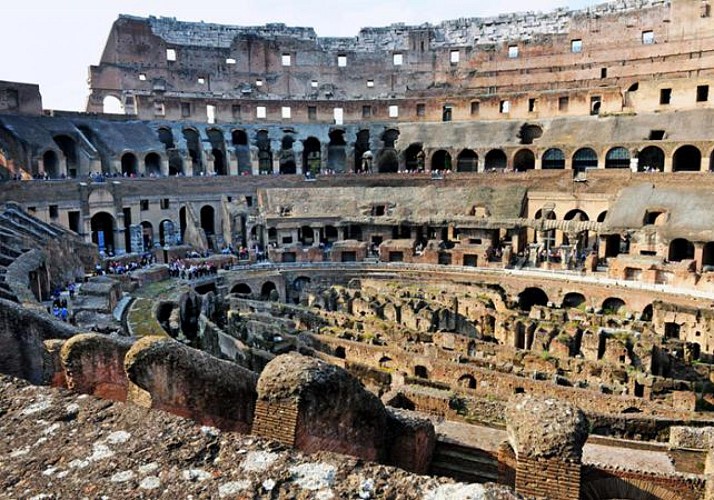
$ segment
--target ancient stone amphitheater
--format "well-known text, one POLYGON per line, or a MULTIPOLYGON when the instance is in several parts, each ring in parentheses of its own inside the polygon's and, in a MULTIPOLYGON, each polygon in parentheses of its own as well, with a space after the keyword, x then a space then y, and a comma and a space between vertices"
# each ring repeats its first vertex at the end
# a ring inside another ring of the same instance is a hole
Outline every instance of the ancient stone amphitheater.
POLYGON ((589 8, 363 29, 353 38, 320 38, 313 30, 276 24, 248 27, 122 16, 114 22, 99 64, 91 67, 86 113, 44 110, 37 85, 0 81, 0 491, 0 498, 396 498, 713 499, 714 483, 714 133, 714 15, 708 0, 619 0, 589 8), (68 322, 55 312, 67 303, 68 322))

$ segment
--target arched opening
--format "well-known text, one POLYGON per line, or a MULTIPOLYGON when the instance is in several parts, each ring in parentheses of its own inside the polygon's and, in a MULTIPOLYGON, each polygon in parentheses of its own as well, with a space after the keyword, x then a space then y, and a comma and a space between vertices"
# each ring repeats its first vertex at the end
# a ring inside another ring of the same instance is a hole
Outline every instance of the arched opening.
POLYGON ((238 283, 232 287, 231 292, 233 294, 244 296, 249 296, 252 294, 252 290, 250 286, 244 283, 238 283))
POLYGON ((609 150, 606 154, 605 167, 606 169, 613 168, 630 168, 630 154, 629 150, 623 147, 616 147, 609 150))
POLYGON ((488 152, 485 157, 485 167, 486 171, 503 170, 507 167, 507 158, 506 153, 499 149, 495 149, 488 152))
POLYGON ((418 172, 422 172, 424 169, 424 158, 423 145, 420 143, 411 143, 404 152, 405 168, 407 171, 418 172))
POLYGON ((543 306, 547 306, 549 301, 547 294, 542 289, 535 287, 529 287, 522 291, 518 296, 518 305, 521 310, 529 312, 534 305, 543 306))
POLYGON ((543 133, 543 130, 541 126, 532 124, 524 124, 521 128, 518 134, 521 144, 528 145, 533 143, 533 141, 541 137, 543 133))
POLYGON ((597 153, 593 149, 589 148, 582 148, 577 150, 573 156, 573 165, 572 167, 575 172, 582 172, 589 168, 597 168, 598 162, 597 153))
POLYGON ((207 135, 211 145, 211 152, 213 159, 214 173, 217 175, 227 175, 228 171, 226 161, 225 143, 223 133, 220 129, 215 128, 207 129, 207 135))
POLYGON ((584 308, 586 303, 586 299, 584 295, 580 293, 576 292, 569 292, 564 296, 562 304, 562 308, 574 308, 579 309, 584 308))
POLYGON ((398 172, 399 165, 398 158, 396 151, 392 150, 384 150, 380 152, 379 157, 377 161, 378 165, 378 173, 394 173, 398 172))
POLYGON ((161 176, 161 156, 157 153, 153 152, 146 155, 144 160, 146 173, 151 176, 161 176))
POLYGON ((53 150, 47 150, 43 155, 43 166, 44 172, 49 178, 54 179, 59 178, 60 175, 59 170, 59 163, 57 153, 53 150))
POLYGON ((427 379, 429 378, 428 374, 428 370, 425 366, 421 365, 416 365, 414 368, 414 376, 418 378, 427 379))
POLYGON ((653 306, 652 304, 648 304, 648 305, 644 307, 640 316, 640 320, 643 321, 652 321, 653 315, 653 306))
POLYGON ((164 146, 166 150, 175 148, 175 144, 173 134, 171 129, 167 127, 160 127, 157 131, 159 140, 164 146))
POLYGON ((673 172, 690 171, 700 171, 701 167, 701 152, 697 147, 690 145, 686 145, 677 149, 674 154, 672 168, 673 172))
POLYGON ((346 142, 344 137, 345 131, 337 128, 329 133, 329 139, 327 154, 327 168, 333 172, 344 172, 346 164, 346 142))
POLYGON ((108 254, 114 254, 114 238, 115 220, 113 216, 105 212, 99 212, 92 217, 90 223, 92 242, 98 246, 100 252, 105 252, 108 254))
POLYGON ((266 281, 261 288, 261 300, 267 300, 276 301, 279 299, 279 295, 277 291, 276 285, 270 281, 266 281))
POLYGON ((476 389, 476 379, 470 374, 465 374, 458 378, 457 385, 460 387, 470 389, 476 389))
POLYGON ((514 170, 516 171, 523 172, 529 170, 535 169, 535 155, 531 150, 527 149, 523 149, 518 151, 514 157, 514 170))
POLYGON ((298 276, 293 282, 292 286, 295 291, 301 292, 308 287, 311 282, 311 278, 306 276, 298 276))
POLYGON ((357 172, 361 171, 363 168, 363 155, 370 151, 370 134, 369 130, 360 130, 357 134, 355 143, 354 147, 355 151, 354 164, 354 171, 357 172))
POLYGON ((179 216, 180 242, 184 242, 184 236, 186 229, 187 226, 186 207, 184 206, 179 209, 179 216))
POLYGON ((638 155, 638 172, 658 171, 662 172, 664 169, 664 162, 665 156, 663 150, 655 146, 648 146, 641 150, 638 155))
POLYGON ((238 165, 238 175, 250 175, 252 172, 250 149, 248 142, 248 137, 245 131, 236 129, 231 132, 231 141, 234 148, 238 165))
POLYGON ((708 242, 703 246, 702 259, 702 263, 703 271, 708 272, 714 271, 714 242, 708 242))
POLYGON ((324 227, 324 243, 330 245, 338 240, 338 230, 333 225, 328 225, 324 227))
POLYGON ((597 219, 597 222, 604 222, 607 216, 608 212, 607 210, 602 212, 598 215, 597 219))
POLYGON ((103 113, 108 114, 124 114, 124 107, 120 99, 112 95, 104 96, 103 103, 103 113))
POLYGON ((136 176, 138 173, 138 164, 137 157, 132 153, 125 153, 121 158, 121 164, 122 174, 125 176, 136 176))
POLYGON ((295 140, 292 135, 285 135, 281 142, 281 149, 279 155, 279 169, 281 174, 286 175, 293 175, 297 173, 295 154, 293 147, 295 140))
POLYGON ((614 297, 610 297, 605 300, 602 305, 603 314, 616 315, 623 311, 625 307, 625 303, 622 299, 614 297))
POLYGON ((141 221, 142 232, 142 236, 143 250, 145 251, 153 248, 154 235, 153 228, 152 224, 148 221, 141 221))
POLYGON ((298 233, 298 239, 300 243, 304 246, 309 246, 313 245, 314 241, 314 236, 315 232, 311 226, 304 225, 299 228, 298 233))
POLYGON ((589 221, 589 217, 583 210, 579 209, 573 209, 566 213, 563 220, 569 221, 567 220, 582 221, 589 221))
POLYGON ((387 356, 384 356, 380 358, 379 363, 380 368, 385 369, 390 369, 391 367, 392 358, 391 358, 387 356))
POLYGON ((377 170, 381 173, 396 173, 399 169, 399 161, 395 146, 399 136, 399 131, 395 129, 388 129, 380 136, 383 143, 383 148, 379 153, 377 159, 377 170))
POLYGON ((173 220, 165 219, 160 222, 159 227, 159 242, 162 247, 167 246, 174 245, 176 242, 175 226, 173 220))
POLYGON ((434 171, 451 170, 452 167, 451 162, 451 155, 445 150, 439 150, 432 154, 431 163, 431 170, 434 171))
POLYGON ((201 228, 205 231, 207 238, 215 234, 215 211, 213 207, 209 205, 206 205, 201 208, 200 213, 200 218, 201 228))
POLYGON ((54 141, 59 147, 65 158, 68 177, 76 177, 78 173, 78 157, 76 140, 66 135, 59 135, 54 137, 54 141))
POLYGON ((314 137, 309 137, 303 141, 303 169, 305 173, 310 172, 313 176, 320 173, 321 169, 321 145, 319 140, 314 137))
POLYGON ((669 245, 668 260, 671 262, 679 262, 683 260, 694 259, 694 245, 688 240, 681 238, 673 239, 669 245))
POLYGON ((457 158, 457 172, 476 172, 478 169, 478 156, 473 150, 469 149, 463 149, 459 154, 457 158))
POLYGON ((201 148, 201 141, 198 133, 195 129, 187 128, 183 130, 183 135, 186 141, 188 153, 193 165, 193 175, 201 175, 205 173, 202 159, 201 148))
POLYGON ((343 346, 339 346, 335 348, 334 352, 334 356, 340 359, 346 359, 346 351, 344 347, 343 346))
POLYGON ((565 157, 564 152, 560 149, 552 148, 545 151, 542 157, 542 163, 541 168, 545 170, 546 169, 565 169, 565 157))
POLYGON ((258 157, 259 171, 260 175, 269 175, 273 173, 273 156, 270 138, 268 132, 265 130, 259 130, 256 135, 256 144, 258 148, 258 157))

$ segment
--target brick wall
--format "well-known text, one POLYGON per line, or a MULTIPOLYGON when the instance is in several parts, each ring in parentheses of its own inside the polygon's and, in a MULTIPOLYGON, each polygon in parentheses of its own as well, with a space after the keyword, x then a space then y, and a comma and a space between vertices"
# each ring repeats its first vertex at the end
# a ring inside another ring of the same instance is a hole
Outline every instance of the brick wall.
POLYGON ((547 498, 553 500, 572 500, 580 497, 580 487, 581 465, 578 463, 562 461, 555 459, 534 459, 521 457, 516 460, 516 492, 525 496, 539 498, 547 498))
POLYGON ((298 400, 285 399, 277 401, 258 400, 256 404, 252 432, 256 435, 269 439, 273 439, 287 446, 295 446, 296 431, 298 416, 298 400))

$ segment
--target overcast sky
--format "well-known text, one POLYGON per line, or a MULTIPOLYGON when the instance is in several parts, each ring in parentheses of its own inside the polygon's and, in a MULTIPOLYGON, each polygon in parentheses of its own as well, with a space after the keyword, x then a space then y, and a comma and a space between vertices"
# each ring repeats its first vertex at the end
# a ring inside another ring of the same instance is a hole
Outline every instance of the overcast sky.
POLYGON ((250 25, 280 22, 293 26, 307 26, 315 28, 318 36, 355 36, 362 26, 385 26, 395 22, 418 24, 462 17, 480 17, 515 11, 547 11, 559 7, 580 8, 604 2, 595 0, 507 0, 499 2, 452 0, 357 0, 338 2, 327 0, 235 0, 231 2, 191 0, 22 0, 7 1, 0 12, 0 80, 39 83, 45 109, 83 110, 88 93, 87 80, 89 66, 98 62, 113 21, 122 13, 140 16, 169 16, 188 21, 200 21, 239 25, 250 25))

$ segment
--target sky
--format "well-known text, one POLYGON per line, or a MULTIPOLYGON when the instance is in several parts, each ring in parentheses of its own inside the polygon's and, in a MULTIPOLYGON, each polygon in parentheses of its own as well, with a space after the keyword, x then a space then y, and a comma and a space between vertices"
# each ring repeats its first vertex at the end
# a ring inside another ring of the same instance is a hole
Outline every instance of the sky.
POLYGON ((39 84, 45 109, 84 111, 88 90, 87 80, 89 65, 97 65, 112 24, 119 14, 166 16, 188 21, 201 21, 237 25, 259 25, 272 22, 279 22, 291 26, 313 27, 319 36, 356 36, 361 27, 385 26, 397 22, 415 25, 465 17, 483 17, 509 12, 532 11, 547 11, 560 7, 578 9, 604 2, 595 0, 506 0, 499 2, 452 0, 353 0, 349 2, 337 2, 329 0, 236 0, 229 2, 214 0, 204 3, 198 0, 33 0, 19 0, 4 5, 0 14, 0 80, 39 84))

